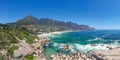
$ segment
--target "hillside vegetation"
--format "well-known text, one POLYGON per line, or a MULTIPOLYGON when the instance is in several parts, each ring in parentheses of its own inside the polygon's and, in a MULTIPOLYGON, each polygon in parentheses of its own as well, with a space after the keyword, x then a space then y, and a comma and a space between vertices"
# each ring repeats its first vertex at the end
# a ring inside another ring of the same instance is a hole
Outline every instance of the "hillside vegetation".
POLYGON ((0 54, 0 59, 4 60, 4 55, 7 59, 9 55, 10 56, 13 56, 13 51, 19 47, 15 46, 15 44, 16 44, 20 41, 16 39, 16 37, 20 39, 20 40, 25 39, 27 43, 32 44, 34 39, 35 39, 35 35, 29 32, 31 31, 27 30, 27 28, 25 27, 20 26, 22 27, 15 27, 10 25, 4 24, 0 24, 0 52, 1 56, 0 54), (2 55, 2 51, 7 51, 7 56, 6 53, 3 53, 2 55))

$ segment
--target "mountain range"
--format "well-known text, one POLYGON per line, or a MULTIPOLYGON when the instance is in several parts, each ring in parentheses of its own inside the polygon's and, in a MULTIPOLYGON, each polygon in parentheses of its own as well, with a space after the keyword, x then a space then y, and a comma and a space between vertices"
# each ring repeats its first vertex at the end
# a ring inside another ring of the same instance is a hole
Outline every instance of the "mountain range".
POLYGON ((54 27, 58 29, 61 28, 66 29, 79 30, 93 30, 96 28, 90 27, 87 25, 78 25, 77 23, 69 22, 65 22, 52 19, 46 18, 41 18, 39 19, 31 15, 29 15, 23 18, 24 19, 19 19, 19 20, 13 23, 9 23, 12 25, 14 24, 15 25, 28 25, 26 26, 30 25, 34 25, 43 26, 47 28, 54 27))

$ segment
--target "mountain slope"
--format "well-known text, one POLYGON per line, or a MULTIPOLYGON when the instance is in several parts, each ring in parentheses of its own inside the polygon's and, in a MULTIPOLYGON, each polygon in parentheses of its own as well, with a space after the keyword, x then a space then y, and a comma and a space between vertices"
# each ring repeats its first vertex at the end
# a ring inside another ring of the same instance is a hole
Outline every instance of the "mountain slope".
POLYGON ((34 25, 38 24, 38 19, 32 16, 33 15, 28 15, 30 16, 27 16, 24 18, 17 21, 16 24, 21 25, 34 25))

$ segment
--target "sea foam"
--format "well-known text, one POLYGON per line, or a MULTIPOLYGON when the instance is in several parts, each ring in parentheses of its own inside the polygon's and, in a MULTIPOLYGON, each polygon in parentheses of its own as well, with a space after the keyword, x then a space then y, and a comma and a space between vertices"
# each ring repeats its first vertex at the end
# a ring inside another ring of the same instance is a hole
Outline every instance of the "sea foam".
MULTIPOLYGON (((77 44, 68 44, 70 49, 71 49, 72 52, 83 52, 87 53, 94 50, 108 50, 109 48, 108 47, 114 48, 119 46, 119 44, 115 43, 113 44, 89 44, 85 45, 77 44)), ((64 45, 66 44, 60 43, 54 43, 53 46, 61 48, 64 48, 64 45)))

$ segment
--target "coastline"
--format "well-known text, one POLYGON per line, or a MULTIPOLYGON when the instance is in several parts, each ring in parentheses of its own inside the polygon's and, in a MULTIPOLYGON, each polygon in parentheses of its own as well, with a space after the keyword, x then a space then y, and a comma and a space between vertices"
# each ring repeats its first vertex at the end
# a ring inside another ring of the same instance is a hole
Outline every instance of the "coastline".
MULTIPOLYGON (((120 51, 120 47, 117 47, 113 48, 109 46, 107 46, 108 50, 94 50, 89 53, 77 52, 79 53, 70 52, 70 55, 60 54, 60 53, 52 55, 50 55, 51 60, 63 60, 61 59, 69 60, 73 60, 71 59, 78 60, 82 60, 86 59, 89 60, 98 59, 105 60, 103 59, 110 60, 110 59, 119 60, 120 58, 119 59, 120 55, 120 54, 117 53, 120 53, 119 49, 120 51), (118 58, 115 58, 116 57, 118 58)), ((54 32, 46 33, 38 35, 38 37, 46 38, 53 35, 56 35, 68 32, 76 32, 74 31, 60 31, 58 32, 54 32)), ((69 44, 68 47, 66 43, 64 48, 68 50, 70 49, 69 44)), ((96 47, 97 45, 96 46, 94 45, 92 46, 96 47)))

